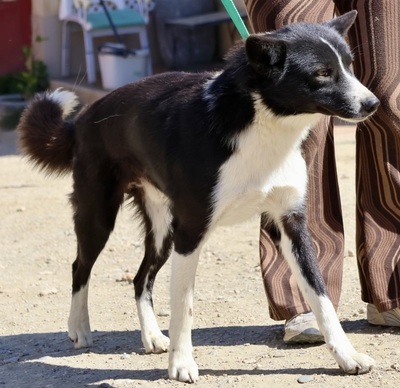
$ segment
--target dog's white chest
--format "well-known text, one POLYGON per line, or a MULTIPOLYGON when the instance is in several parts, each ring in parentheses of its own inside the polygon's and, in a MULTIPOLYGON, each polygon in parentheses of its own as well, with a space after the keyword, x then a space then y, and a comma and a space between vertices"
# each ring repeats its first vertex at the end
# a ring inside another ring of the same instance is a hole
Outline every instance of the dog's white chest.
POLYGON ((212 220, 213 225, 224 225, 242 222, 258 214, 268 211, 273 211, 275 207, 280 207, 279 211, 292 208, 298 203, 302 202, 306 191, 306 167, 300 152, 300 144, 304 137, 308 133, 308 129, 299 129, 299 125, 283 125, 254 121, 256 122, 236 139, 236 152, 221 166, 219 179, 214 192, 214 208, 212 220))

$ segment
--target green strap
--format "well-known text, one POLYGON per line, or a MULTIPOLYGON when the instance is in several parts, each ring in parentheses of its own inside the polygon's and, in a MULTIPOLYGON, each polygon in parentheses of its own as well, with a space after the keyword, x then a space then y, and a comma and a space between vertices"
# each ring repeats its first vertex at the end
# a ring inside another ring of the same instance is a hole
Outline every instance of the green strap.
POLYGON ((242 38, 242 39, 246 39, 249 35, 249 33, 233 1, 234 0, 221 0, 221 1, 232 20, 242 38))

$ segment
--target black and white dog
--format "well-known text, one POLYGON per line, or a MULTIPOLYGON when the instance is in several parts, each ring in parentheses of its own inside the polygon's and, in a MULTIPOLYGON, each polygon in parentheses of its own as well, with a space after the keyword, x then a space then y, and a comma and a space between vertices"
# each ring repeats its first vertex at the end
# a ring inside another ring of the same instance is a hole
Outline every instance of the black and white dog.
POLYGON ((222 71, 217 73, 195 73, 173 72, 153 76, 117 89, 81 111, 73 121, 65 119, 77 106, 77 98, 72 92, 59 90, 39 95, 26 110, 19 125, 21 148, 33 162, 49 173, 73 173, 74 185, 71 199, 78 245, 77 257, 73 265, 73 287, 69 326, 69 336, 78 348, 92 345, 87 302, 90 271, 113 229, 117 213, 125 198, 132 198, 143 221, 145 233, 145 255, 134 281, 136 299, 145 351, 157 353, 169 350, 169 378, 191 383, 198 379, 198 368, 192 356, 191 330, 193 318, 194 279, 200 251, 208 237, 218 225, 235 223, 263 213, 280 234, 280 247, 316 317, 329 349, 341 368, 351 374, 368 372, 375 362, 366 355, 356 352, 342 329, 323 282, 307 228, 305 210, 307 174, 300 148, 310 129, 326 114, 354 122, 364 120, 376 111, 379 100, 355 78, 350 69, 352 55, 343 37, 355 20, 356 12, 351 12, 322 24, 294 24, 272 32, 253 35, 233 48, 222 71), (158 328, 152 305, 153 284, 157 273, 172 252, 170 340, 158 328))

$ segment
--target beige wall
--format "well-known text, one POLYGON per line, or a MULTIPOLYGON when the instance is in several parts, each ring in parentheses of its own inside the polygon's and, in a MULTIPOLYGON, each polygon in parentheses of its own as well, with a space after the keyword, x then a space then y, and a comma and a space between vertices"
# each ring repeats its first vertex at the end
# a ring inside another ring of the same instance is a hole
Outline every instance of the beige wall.
POLYGON ((35 56, 45 62, 48 68, 49 73, 51 77, 59 77, 61 73, 61 25, 58 16, 59 0, 32 0, 32 32, 33 48, 35 56), (45 39, 45 41, 38 43, 34 40, 39 36, 45 39))

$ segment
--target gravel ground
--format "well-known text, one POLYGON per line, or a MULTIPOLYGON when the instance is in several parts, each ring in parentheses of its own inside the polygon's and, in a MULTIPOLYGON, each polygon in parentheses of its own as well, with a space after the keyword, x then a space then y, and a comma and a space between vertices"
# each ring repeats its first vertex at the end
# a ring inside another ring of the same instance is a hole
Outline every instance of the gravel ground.
MULTIPOLYGON (((74 350, 67 337, 66 328, 70 299, 71 266, 75 253, 75 239, 67 197, 71 189, 71 178, 46 178, 35 171, 15 153, 14 133, 0 134, 0 234, 0 387, 152 387, 160 386, 181 387, 182 383, 167 380, 167 355, 145 355, 142 348, 131 280, 139 265, 143 253, 141 236, 131 209, 124 207, 119 215, 115 231, 93 270, 89 302, 94 344, 90 350, 74 350)), ((365 303, 361 302, 354 248, 354 127, 340 127, 336 129, 337 156, 344 211, 346 235, 346 256, 341 304, 338 313, 344 328, 356 348, 376 358, 377 366, 371 373, 359 376, 344 376, 324 346, 286 346, 282 340, 282 323, 270 320, 258 262, 258 220, 241 225, 218 229, 204 250, 199 265, 195 295, 195 320, 193 333, 194 355, 200 369, 199 387, 291 387, 303 383, 310 387, 398 387, 400 383, 400 364, 399 329, 372 327, 366 322, 365 303)), ((159 274, 155 287, 155 309, 161 329, 167 331, 169 316, 169 263, 159 274)))

